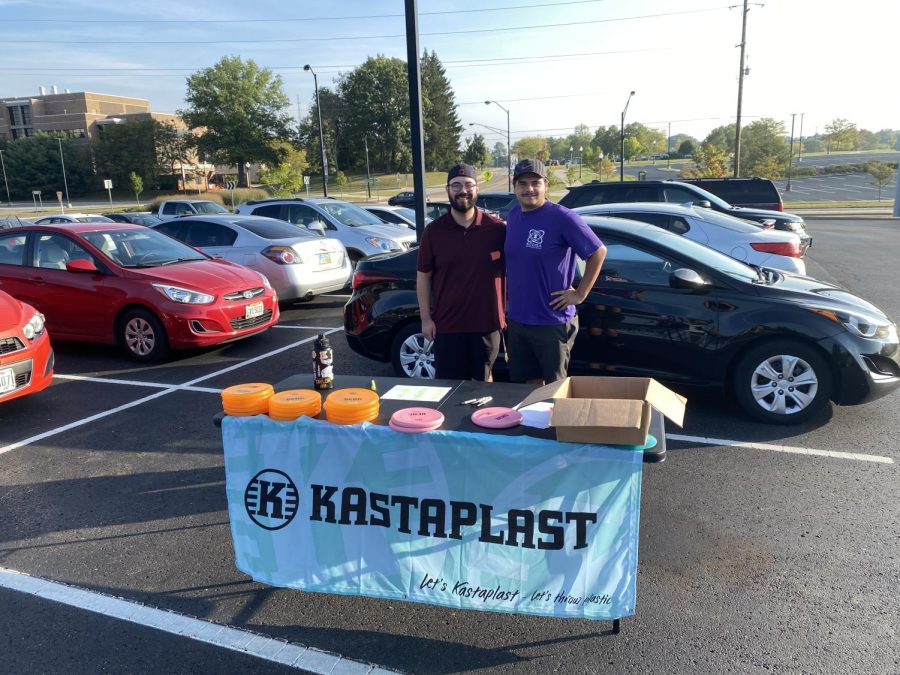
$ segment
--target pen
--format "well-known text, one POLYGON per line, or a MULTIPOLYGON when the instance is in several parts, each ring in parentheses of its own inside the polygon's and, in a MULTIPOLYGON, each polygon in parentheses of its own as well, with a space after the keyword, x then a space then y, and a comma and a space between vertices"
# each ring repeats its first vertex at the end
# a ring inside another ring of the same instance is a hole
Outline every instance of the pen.
POLYGON ((474 405, 476 406, 474 407, 479 407, 483 406, 493 400, 492 397, 488 396, 477 400, 474 405))
POLYGON ((471 405, 476 403, 481 399, 473 398, 475 399, 470 399, 459 403, 459 405, 471 405))

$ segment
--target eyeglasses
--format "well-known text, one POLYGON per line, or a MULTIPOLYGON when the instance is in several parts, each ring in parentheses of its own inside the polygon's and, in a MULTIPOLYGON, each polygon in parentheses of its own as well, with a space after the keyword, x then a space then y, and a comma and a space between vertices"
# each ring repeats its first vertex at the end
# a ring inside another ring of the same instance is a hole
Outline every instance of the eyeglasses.
POLYGON ((448 187, 451 192, 455 193, 464 192, 462 191, 470 192, 474 191, 478 186, 474 183, 451 183, 448 187))

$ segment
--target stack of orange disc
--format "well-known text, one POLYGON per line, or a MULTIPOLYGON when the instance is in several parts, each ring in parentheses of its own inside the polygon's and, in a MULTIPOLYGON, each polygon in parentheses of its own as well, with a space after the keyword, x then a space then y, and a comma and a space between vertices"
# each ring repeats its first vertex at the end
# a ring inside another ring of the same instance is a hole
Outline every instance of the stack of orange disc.
POLYGON ((273 395, 268 402, 268 412, 270 418, 280 421, 292 421, 301 416, 316 417, 322 409, 321 396, 318 391, 303 389, 283 391, 273 395))
POLYGON ((361 388, 349 388, 333 391, 325 400, 324 407, 328 421, 336 424, 347 425, 376 419, 379 414, 379 397, 377 393, 369 389, 361 388))
POLYGON ((269 408, 269 400, 275 392, 272 385, 264 383, 250 383, 231 386, 223 390, 221 394, 224 412, 231 416, 250 416, 267 413, 269 408))

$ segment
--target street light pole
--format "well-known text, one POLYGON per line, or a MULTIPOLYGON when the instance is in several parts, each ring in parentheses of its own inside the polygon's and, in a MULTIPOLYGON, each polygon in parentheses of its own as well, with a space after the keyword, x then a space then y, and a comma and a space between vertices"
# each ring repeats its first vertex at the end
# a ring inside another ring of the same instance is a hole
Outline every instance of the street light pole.
POLYGON ((583 180, 582 179, 583 154, 583 146, 579 146, 579 181, 583 180))
POLYGON ((801 119, 799 131, 798 144, 798 163, 802 162, 802 148, 803 128, 803 124, 805 113, 801 113, 801 119))
POLYGON ((791 181, 792 165, 793 153, 794 131, 794 126, 796 113, 792 113, 792 124, 790 140, 789 158, 787 174, 786 192, 791 192, 791 181))
POLYGON ((8 204, 11 206, 11 199, 10 194, 5 167, 5 163, 3 159, 3 150, 0 150, 0 166, 2 166, 3 177, 6 189, 7 199, 8 204))
POLYGON ((367 141, 367 134, 364 134, 364 139, 366 162, 367 188, 367 199, 371 200, 371 181, 369 165, 369 155, 367 141))
POLYGON ((319 93, 317 82, 317 75, 310 65, 306 63, 303 70, 311 72, 314 78, 314 83, 315 95, 318 117, 319 135, 322 170, 323 193, 326 198, 328 197, 327 187, 328 173, 327 161, 324 146, 324 141, 319 93))
POLYGON ((511 157, 510 134, 510 119, 509 110, 504 107, 495 101, 491 100, 485 100, 485 106, 493 103, 502 109, 506 113, 507 119, 507 163, 508 185, 508 191, 512 193, 512 174, 511 157))
POLYGON ((58 137, 59 150, 63 176, 67 207, 71 208, 71 205, 68 192, 66 174, 61 140, 61 137, 58 137))
POLYGON ((631 91, 621 114, 620 143, 620 182, 624 182, 624 161, 625 129, 625 117, 631 99, 634 95, 636 91, 631 91))

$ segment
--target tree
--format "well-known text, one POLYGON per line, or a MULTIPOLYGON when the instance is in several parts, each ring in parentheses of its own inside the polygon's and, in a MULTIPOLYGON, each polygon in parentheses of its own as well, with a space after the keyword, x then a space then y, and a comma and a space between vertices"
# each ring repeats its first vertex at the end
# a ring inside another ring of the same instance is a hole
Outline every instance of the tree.
POLYGON ((785 171, 785 165, 781 158, 771 155, 766 155, 756 159, 754 163, 746 165, 748 174, 752 176, 774 179, 783 178, 785 171))
POLYGON ((493 178, 495 172, 488 170, 483 172, 483 181, 485 185, 489 184, 493 178))
POLYGON ((157 176, 179 172, 182 166, 190 161, 192 138, 190 132, 182 132, 173 124, 169 122, 157 123, 155 130, 155 138, 156 170, 157 176))
POLYGON ((407 70, 404 60, 379 56, 367 58, 365 62, 340 78, 337 89, 345 110, 345 134, 360 147, 366 134, 373 165, 381 165, 385 173, 408 172, 412 167, 407 70))
POLYGON ((774 161, 786 166, 789 158, 789 146, 783 122, 770 118, 761 118, 747 125, 742 131, 741 166, 752 175, 762 175, 755 173, 755 167, 770 167, 774 161))
POLYGON ((65 192, 67 184, 69 196, 76 196, 101 187, 93 171, 89 152, 86 148, 77 146, 67 137, 39 132, 33 136, 10 140, 0 139, 10 193, 13 198, 30 200, 32 190, 39 190, 47 197, 53 197, 57 191, 65 192), (65 166, 65 181, 60 160, 61 147, 65 166))
POLYGON ((281 196, 289 196, 301 191, 303 187, 303 175, 307 166, 306 155, 305 151, 285 142, 279 142, 274 149, 279 162, 272 167, 265 166, 259 173, 259 181, 267 186, 274 195, 281 196))
POLYGON ((129 174, 129 183, 132 191, 135 195, 137 204, 140 204, 140 195, 144 188, 142 177, 133 171, 129 174))
POLYGON ((536 136, 534 137, 524 137, 518 140, 513 146, 513 152, 517 154, 520 159, 529 158, 544 160, 549 159, 550 153, 550 147, 546 138, 536 136))
POLYGON ((696 152, 697 142, 690 139, 684 139, 677 147, 677 154, 681 157, 685 158, 690 157, 696 152))
POLYGON ((572 186, 577 178, 579 172, 578 167, 574 164, 570 164, 566 170, 566 178, 568 185, 572 186))
MULTIPOLYGON (((717 127, 710 132, 703 141, 704 145, 709 144, 714 145, 722 150, 727 154, 733 154, 735 150, 736 123, 732 123, 717 127)), ((742 147, 743 145, 743 137, 742 139, 742 147)))
POLYGON ((705 142, 693 155, 693 162, 690 166, 686 167, 679 173, 679 177, 686 178, 717 177, 723 177, 728 174, 727 157, 725 151, 715 144, 705 142))
POLYGON ((826 137, 828 141, 829 151, 842 150, 851 150, 855 149, 859 139, 858 132, 856 125, 843 118, 837 118, 825 126, 826 137))
POLYGON ((599 127, 595 133, 590 143, 591 147, 596 151, 602 151, 605 155, 611 159, 619 155, 620 149, 620 131, 618 126, 610 126, 608 127, 599 127))
POLYGON ((281 78, 265 68, 260 68, 253 60, 243 61, 239 56, 225 56, 215 65, 188 76, 185 98, 188 107, 178 112, 190 129, 205 129, 202 134, 191 139, 197 150, 221 164, 236 165, 245 185, 249 185, 249 177, 245 175, 244 162, 261 162, 272 163, 278 160, 273 146, 277 140, 288 140, 290 118, 286 111, 289 101, 283 90, 281 78))
POLYGON ((680 148, 685 142, 689 142, 688 149, 688 154, 692 154, 693 148, 698 147, 700 143, 696 138, 684 133, 679 133, 671 136, 668 146, 672 149, 668 153, 673 157, 678 156, 684 156, 681 152, 680 148))
POLYGON ((637 157, 641 152, 643 148, 639 140, 633 136, 626 136, 624 146, 624 156, 626 160, 631 160, 637 157))
POLYGON ((459 141, 463 128, 460 122, 455 101, 455 95, 441 63, 433 50, 430 55, 426 49, 420 62, 421 87, 422 97, 425 165, 428 170, 435 171, 447 169, 459 159, 459 141))
POLYGON ((605 177, 610 178, 614 177, 616 170, 615 165, 610 158, 605 156, 601 157, 597 155, 590 164, 591 167, 598 175, 599 180, 603 181, 605 177))
POLYGON ((492 165, 497 167, 506 166, 508 157, 507 150, 507 146, 501 142, 496 142, 491 153, 492 157, 492 165))
POLYGON ((159 122, 152 120, 135 120, 117 124, 109 124, 102 127, 102 131, 94 142, 92 147, 97 172, 100 177, 113 180, 114 185, 124 185, 129 182, 131 173, 135 173, 150 184, 157 184, 157 163, 155 143, 156 129, 159 122))
POLYGON ((463 162, 470 164, 476 167, 482 167, 490 161, 490 153, 487 149, 483 136, 477 133, 471 138, 467 139, 462 158, 463 162))
POLYGON ((879 193, 878 201, 881 201, 881 196, 882 188, 890 182, 895 172, 894 168, 885 162, 873 161, 866 166, 866 170, 873 178, 873 184, 878 187, 879 193))
POLYGON ((335 180, 340 192, 340 193, 343 198, 343 191, 344 187, 348 184, 348 179, 345 173, 339 170, 336 175, 335 180))

